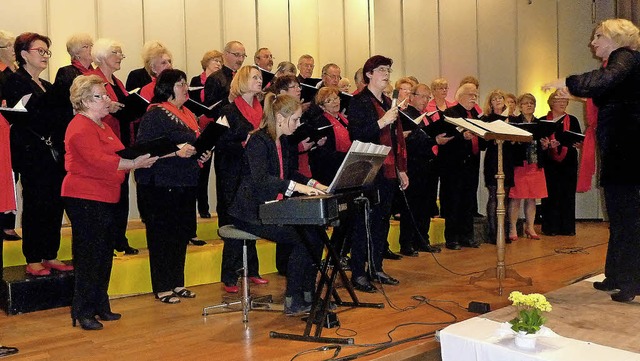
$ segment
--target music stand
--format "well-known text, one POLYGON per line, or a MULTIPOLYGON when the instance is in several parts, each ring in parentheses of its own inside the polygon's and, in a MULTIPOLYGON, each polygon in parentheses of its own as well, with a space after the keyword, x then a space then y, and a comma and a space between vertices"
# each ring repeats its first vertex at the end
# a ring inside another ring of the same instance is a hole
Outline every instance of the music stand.
MULTIPOLYGON (((327 258, 322 262, 321 277, 315 291, 311 310, 306 319, 306 326, 302 335, 270 331, 270 337, 299 341, 346 344, 354 344, 354 338, 321 337, 321 333, 325 323, 337 322, 337 317, 333 321, 328 318, 330 314, 329 307, 331 296, 335 300, 337 305, 355 307, 384 308, 384 303, 364 303, 360 302, 340 263, 340 257, 332 242, 325 233, 323 240, 327 250, 327 258), (345 302, 341 300, 334 287, 335 280, 339 274, 353 302, 345 302), (330 264, 334 266, 328 276, 327 271, 330 264), (323 300, 322 305, 317 301, 323 300), (311 334, 315 324, 315 331, 311 334)), ((389 147, 356 141, 352 145, 336 174, 329 188, 328 193, 345 192, 349 190, 356 190, 371 186, 391 147, 389 147)), ((298 232, 304 237, 305 231, 298 232)), ((363 197, 362 192, 357 197, 363 197)), ((341 238, 339 242, 345 242, 341 238)))
POLYGON ((496 176, 497 182, 497 239, 496 243, 497 247, 497 265, 484 271, 484 273, 478 276, 471 276, 469 282, 471 285, 478 281, 488 279, 498 279, 498 294, 502 296, 503 290, 502 282, 505 278, 509 278, 526 283, 528 285, 532 285, 532 279, 529 277, 524 277, 520 275, 514 270, 505 268, 505 237, 504 228, 506 211, 504 201, 505 197, 504 182, 503 159, 503 141, 532 142, 533 136, 531 133, 510 125, 504 121, 498 120, 488 123, 480 120, 460 118, 453 118, 445 117, 446 121, 471 132, 476 135, 486 140, 493 140, 497 143, 498 156, 498 167, 496 176))

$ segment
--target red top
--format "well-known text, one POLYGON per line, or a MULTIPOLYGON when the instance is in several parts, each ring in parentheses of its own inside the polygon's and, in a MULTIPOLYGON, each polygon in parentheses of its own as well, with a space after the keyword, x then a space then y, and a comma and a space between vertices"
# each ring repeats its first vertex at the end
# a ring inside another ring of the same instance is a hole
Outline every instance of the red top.
POLYGON ((154 91, 157 80, 157 78, 156 77, 152 77, 152 82, 142 87, 139 94, 145 99, 150 103, 154 95, 154 91))
POLYGON ((11 211, 16 209, 16 203, 14 181, 12 170, 10 151, 10 126, 7 120, 0 114, 0 189, 3 189, 0 193, 0 213, 7 211, 11 211))
POLYGON ((120 198, 120 187, 127 172, 118 170, 120 158, 115 152, 125 148, 122 143, 107 124, 103 123, 104 129, 99 126, 89 118, 81 114, 77 114, 70 123, 65 134, 65 166, 67 173, 63 181, 61 195, 64 196, 111 203, 117 203, 120 198))
MULTIPOLYGON (((110 99, 115 102, 118 102, 118 99, 113 87, 100 68, 99 67, 91 70, 86 74, 90 75, 93 74, 97 75, 103 79, 106 83, 105 88, 110 99)), ((119 139, 121 133, 119 120, 114 117, 113 115, 109 114, 103 120, 103 122, 109 125, 112 129, 119 139)), ((128 93, 125 88, 125 87, 119 79, 112 75, 112 81, 114 81, 115 85, 119 87, 125 96, 129 94, 128 93)))

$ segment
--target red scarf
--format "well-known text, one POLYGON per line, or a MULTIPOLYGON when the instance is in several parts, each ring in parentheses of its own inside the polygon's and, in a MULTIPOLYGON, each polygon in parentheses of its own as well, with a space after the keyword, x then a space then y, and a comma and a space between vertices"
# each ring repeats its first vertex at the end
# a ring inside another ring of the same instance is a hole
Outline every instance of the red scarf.
POLYGON ((205 85, 207 77, 206 72, 207 71, 203 71, 200 76, 200 82, 203 87, 203 88, 200 93, 200 100, 203 104, 205 100, 204 84, 205 85))
MULTIPOLYGON (((111 85, 110 80, 115 82, 115 83, 121 90, 125 96, 129 94, 122 83, 119 79, 112 75, 112 79, 108 80, 100 68, 99 67, 89 71, 88 74, 93 74, 97 75, 103 79, 106 84, 105 88, 108 95, 111 100, 117 102, 118 100, 116 93, 113 89, 113 85, 111 85)), ((120 128, 120 124, 119 120, 114 117, 110 114, 109 114, 103 118, 103 121, 111 127, 115 135, 120 139, 121 133, 120 128)))
POLYGON ((197 138, 200 134, 200 129, 199 129, 196 117, 190 110, 185 107, 178 108, 170 102, 163 102, 158 105, 169 111, 181 120, 184 125, 185 125, 196 133, 197 138))
MULTIPOLYGON (((472 148, 472 152, 475 156, 476 155, 479 153, 479 146, 478 137, 475 135, 473 135, 472 139, 471 137, 472 148)), ((474 119, 472 114, 468 109, 467 111, 467 117, 470 119, 474 119)))
POLYGON ((254 129, 257 129, 259 126, 262 118, 263 110, 261 105, 256 96, 253 97, 252 105, 249 105, 240 95, 234 99, 234 103, 244 117, 253 125, 254 129))
POLYGON ((154 91, 157 80, 157 78, 156 77, 152 77, 152 81, 141 88, 140 93, 141 96, 148 101, 151 102, 152 99, 154 95, 154 91))
POLYGON ((332 124, 336 142, 336 151, 338 152, 347 153, 351 146, 351 142, 347 128, 344 126, 349 124, 347 120, 341 113, 338 113, 340 120, 334 117, 325 111, 324 115, 329 121, 332 124))
POLYGON ((77 59, 73 59, 70 64, 79 70, 80 70, 81 74, 85 75, 86 74, 91 71, 94 70, 93 66, 91 65, 87 68, 78 60, 77 59))
MULTIPOLYGON (((380 130, 380 144, 391 147, 392 149, 384 160, 383 167, 384 176, 388 179, 397 179, 396 166, 400 172, 406 172, 407 168, 406 153, 406 148, 401 121, 397 119, 394 122, 396 130, 396 137, 397 145, 394 150, 390 126, 386 126, 380 130)), ((386 112, 376 98, 371 93, 371 99, 379 119, 383 117, 386 112)))
MULTIPOLYGON (((550 154, 552 159, 557 162, 562 162, 566 156, 569 148, 565 146, 561 146, 554 149, 554 148, 549 149, 550 154)), ((567 131, 570 130, 570 117, 565 113, 563 117, 563 131, 567 131)), ((554 119, 553 115, 551 111, 549 111, 546 117, 546 120, 552 120, 554 119)), ((551 134, 551 139, 556 139, 555 134, 551 134)))

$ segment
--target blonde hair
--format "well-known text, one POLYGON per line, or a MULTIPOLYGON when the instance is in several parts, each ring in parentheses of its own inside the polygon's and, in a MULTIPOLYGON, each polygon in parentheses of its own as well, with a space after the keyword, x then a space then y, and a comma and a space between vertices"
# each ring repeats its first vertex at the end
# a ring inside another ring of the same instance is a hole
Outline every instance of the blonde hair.
POLYGON ((277 95, 273 93, 267 93, 264 101, 263 114, 259 129, 266 129, 271 138, 275 141, 277 138, 277 130, 276 132, 277 125, 276 114, 279 114, 284 117, 287 118, 291 117, 298 109, 301 109, 301 104, 299 100, 287 94, 281 94, 277 95))
POLYGON ((203 70, 206 70, 210 62, 215 59, 218 58, 222 61, 223 61, 223 53, 217 50, 208 50, 203 56, 200 62, 203 70))
POLYGON ((88 45, 93 45, 93 40, 92 36, 86 33, 78 33, 73 35, 66 41, 66 49, 69 54, 73 60, 75 56, 79 53, 83 46, 88 45))
POLYGON ((535 107, 536 103, 536 98, 530 93, 524 93, 517 98, 517 105, 520 106, 520 104, 526 100, 532 100, 535 107))
POLYGON ((104 86, 104 82, 102 78, 96 75, 80 75, 74 79, 72 84, 70 88, 70 101, 74 110, 77 112, 85 111, 87 108, 84 102, 85 100, 89 100, 93 95, 93 87, 97 85, 104 86))
POLYGON ((12 33, 8 31, 2 30, 0 30, 0 46, 6 46, 10 43, 14 42, 15 40, 15 35, 12 33))
POLYGON ((153 77, 160 75, 158 74, 154 74, 152 67, 152 62, 156 59, 160 58, 166 54, 172 61, 172 55, 170 51, 163 45, 157 42, 157 46, 151 46, 143 50, 142 56, 144 64, 144 67, 148 74, 153 77))
POLYGON ((258 73, 260 77, 262 76, 260 71, 257 66, 253 65, 244 65, 237 71, 231 82, 230 87, 230 98, 234 99, 247 93, 249 89, 248 85, 251 75, 251 71, 255 69, 258 73))
POLYGON ((405 84, 409 84, 411 87, 412 88, 417 84, 415 81, 408 77, 404 77, 399 79, 395 82, 394 89, 399 89, 401 85, 405 84))
POLYGON ((608 19, 601 22, 596 28, 601 28, 603 35, 610 39, 620 47, 626 47, 636 51, 640 46, 640 32, 637 26, 627 19, 608 19))
POLYGON ((485 104, 485 106, 483 110, 484 114, 488 115, 492 113, 501 114, 507 107, 506 103, 504 104, 504 108, 498 111, 494 111, 492 107, 491 102, 495 97, 500 96, 506 99, 506 95, 505 94, 502 90, 498 89, 494 89, 494 90, 490 92, 486 99, 485 104))
POLYGON ((444 78, 436 78, 438 79, 434 79, 431 84, 431 89, 434 90, 441 88, 448 87, 448 81, 444 78))

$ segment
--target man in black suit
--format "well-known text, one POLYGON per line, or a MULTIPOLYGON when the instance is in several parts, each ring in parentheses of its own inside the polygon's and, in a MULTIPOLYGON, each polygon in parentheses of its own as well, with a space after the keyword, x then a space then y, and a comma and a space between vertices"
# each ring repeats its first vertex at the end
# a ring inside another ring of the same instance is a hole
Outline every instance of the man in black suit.
POLYGON ((303 83, 308 85, 315 86, 319 80, 316 78, 312 78, 313 72, 315 66, 314 62, 314 58, 309 54, 305 54, 300 57, 297 66, 299 73, 297 77, 299 83, 303 83))
MULTIPOLYGON (((213 73, 207 78, 204 86, 205 100, 205 105, 210 106, 222 100, 222 103, 215 109, 221 109, 223 105, 228 103, 228 99, 230 88, 230 84, 236 71, 242 66, 246 57, 247 57, 244 45, 238 41, 230 41, 225 45, 223 53, 223 68, 213 73)), ((214 112, 214 118, 218 118, 218 112, 214 112)))
POLYGON ((271 52, 268 48, 264 47, 257 50, 254 55, 254 59, 255 65, 264 70, 271 72, 274 64, 273 60, 273 56, 271 52))
MULTIPOLYGON (((441 173, 440 199, 441 205, 441 214, 445 220, 445 234, 446 248, 458 251, 462 246, 475 248, 479 247, 479 242, 474 239, 474 222, 473 218, 475 213, 476 183, 479 176, 478 172, 480 159, 480 150, 484 145, 483 140, 468 131, 458 132, 453 130, 453 134, 445 144, 440 144, 438 154, 441 173)), ((456 94, 458 104, 445 110, 443 115, 454 118, 467 118, 480 119, 476 106, 478 98, 477 86, 467 83, 460 86, 456 94)))

